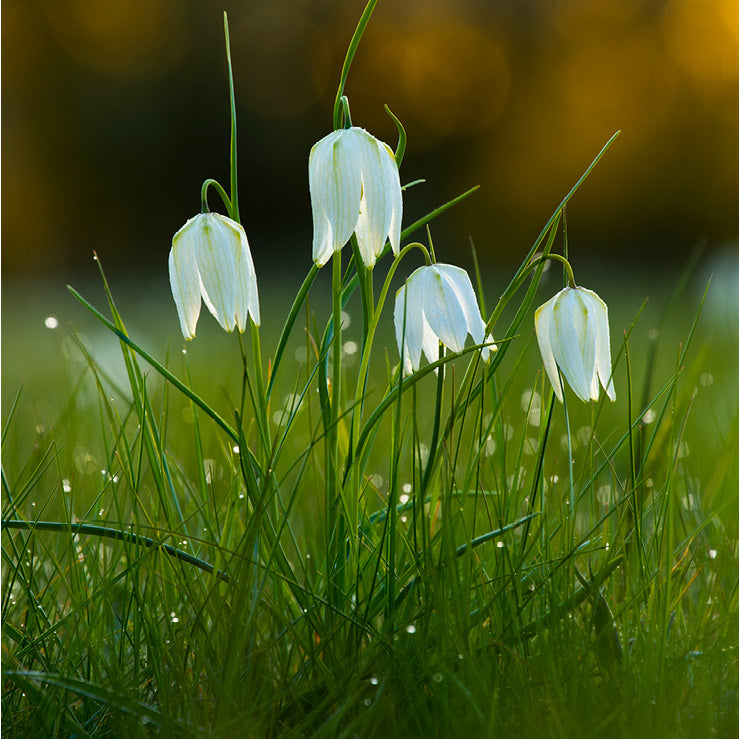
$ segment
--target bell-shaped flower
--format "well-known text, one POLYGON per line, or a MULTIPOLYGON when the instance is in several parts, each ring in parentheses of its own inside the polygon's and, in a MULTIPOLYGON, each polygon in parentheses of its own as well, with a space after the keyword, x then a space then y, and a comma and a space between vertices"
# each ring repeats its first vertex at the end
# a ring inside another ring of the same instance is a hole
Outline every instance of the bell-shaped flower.
POLYGON ((608 315, 607 306, 596 293, 581 287, 567 287, 537 309, 535 313, 535 329, 545 369, 558 399, 563 401, 563 386, 558 369, 579 398, 585 402, 598 399, 601 384, 612 401, 616 398, 612 375, 608 315))
POLYGON ((260 317, 256 275, 245 231, 241 225, 229 218, 215 213, 201 213, 188 221, 174 236, 169 257, 169 269, 170 283, 184 338, 189 341, 194 337, 202 300, 222 327, 230 333, 236 325, 243 333, 249 313, 255 324, 259 325, 260 317))
MULTIPOLYGON (((446 263, 420 267, 412 273, 396 295, 394 318, 398 348, 403 357, 405 370, 411 372, 419 369, 422 350, 430 363, 439 359, 439 342, 454 352, 459 352, 463 349, 468 333, 476 344, 482 344, 485 340, 485 327, 468 274, 461 268, 446 263)), ((486 362, 493 347, 482 347, 482 357, 486 362)), ((492 342, 492 337, 488 335, 487 340, 492 342)))
POLYGON ((309 158, 309 184, 314 224, 313 245, 313 259, 319 267, 325 264, 334 252, 339 251, 355 232, 362 261, 368 267, 372 267, 389 237, 394 254, 398 254, 402 213, 402 198, 398 167, 391 149, 362 128, 352 127, 332 132, 312 146, 309 158))

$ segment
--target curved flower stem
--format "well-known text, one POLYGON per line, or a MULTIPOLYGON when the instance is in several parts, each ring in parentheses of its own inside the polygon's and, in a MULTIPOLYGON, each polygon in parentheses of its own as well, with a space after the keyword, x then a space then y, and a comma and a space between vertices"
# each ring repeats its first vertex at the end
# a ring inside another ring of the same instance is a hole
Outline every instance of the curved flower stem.
POLYGON ((224 189, 219 182, 212 178, 208 178, 203 183, 201 187, 201 213, 208 213, 210 211, 207 199, 209 187, 213 187, 217 191, 229 214, 231 213, 231 201, 224 189))

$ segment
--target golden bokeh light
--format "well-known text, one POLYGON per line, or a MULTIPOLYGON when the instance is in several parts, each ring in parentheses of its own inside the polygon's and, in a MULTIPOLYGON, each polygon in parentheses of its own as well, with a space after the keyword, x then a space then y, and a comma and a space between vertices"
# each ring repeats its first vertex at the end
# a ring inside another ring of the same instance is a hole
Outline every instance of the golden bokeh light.
POLYGON ((46 18, 58 42, 68 54, 82 63, 112 77, 123 78, 149 77, 163 72, 176 64, 183 50, 184 39, 175 0, 45 0, 44 7, 46 18))

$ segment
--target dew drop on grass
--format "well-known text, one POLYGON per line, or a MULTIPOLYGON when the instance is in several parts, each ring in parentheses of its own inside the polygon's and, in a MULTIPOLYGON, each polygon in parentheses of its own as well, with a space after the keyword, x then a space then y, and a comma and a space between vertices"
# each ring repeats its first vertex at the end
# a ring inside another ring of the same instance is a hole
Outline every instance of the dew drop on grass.
POLYGON ((406 632, 409 634, 415 634, 417 629, 415 625, 414 624, 410 624, 406 626, 406 632))
POLYGON ((504 542, 499 540, 500 541, 496 542, 496 547, 499 548, 503 548, 504 546, 504 542))
POLYGON ((171 623, 175 624, 179 622, 179 619, 174 612, 171 612, 170 615, 171 623))
POLYGON ((58 321, 56 317, 52 315, 46 317, 44 324, 48 329, 56 329, 58 326, 58 321))
POLYGON ((410 496, 406 494, 403 494, 399 496, 399 503, 404 504, 408 502, 410 498, 410 496))
POLYGON ((370 684, 374 686, 376 686, 379 684, 379 680, 377 677, 373 676, 370 679, 370 684))
POLYGON ((412 486, 410 483, 407 483, 403 484, 402 489, 404 493, 411 493, 412 491, 412 486))
POLYGON ((651 409, 648 409, 644 414, 642 418, 642 422, 647 425, 652 423, 655 420, 656 416, 655 412, 651 409))
POLYGON ((244 492, 240 493, 238 497, 240 498, 238 499, 243 499, 245 498, 245 494, 243 493, 244 492))
POLYGON ((239 454, 240 450, 240 448, 238 445, 234 445, 232 448, 232 449, 235 454, 239 454))
POLYGON ((401 516, 401 523, 406 523, 408 519, 407 520, 407 516, 401 516))
POLYGON ((343 346, 343 350, 345 354, 350 356, 356 354, 358 347, 357 343, 353 341, 346 341, 343 346))
POLYGON ((434 682, 439 683, 443 682, 443 675, 440 673, 435 673, 432 678, 434 682))
POLYGON ((363 705, 367 707, 371 705, 371 699, 367 698, 366 697, 363 701, 363 705))
POLYGON ((717 550, 715 549, 709 549, 708 551, 708 555, 710 559, 716 559, 717 555, 717 550))

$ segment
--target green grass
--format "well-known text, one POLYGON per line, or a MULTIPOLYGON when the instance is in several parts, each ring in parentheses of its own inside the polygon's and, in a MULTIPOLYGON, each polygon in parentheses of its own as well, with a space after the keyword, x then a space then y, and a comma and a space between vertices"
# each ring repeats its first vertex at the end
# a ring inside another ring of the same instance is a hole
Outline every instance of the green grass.
MULTIPOLYGON (((737 446, 736 331, 706 310, 690 333, 700 293, 683 292, 655 334, 670 286, 660 285, 632 328, 641 301, 624 291, 610 297, 618 402, 584 406, 569 393, 567 413, 543 387, 530 313, 518 330, 503 361, 438 445, 439 463, 423 488, 436 413, 442 422, 455 403, 469 355, 446 364, 441 406, 434 409, 438 378, 431 372, 386 408, 362 467, 358 568, 339 577, 330 576, 332 547, 321 408, 310 337, 319 345, 326 300, 294 330, 269 407, 269 436, 279 442, 285 431, 285 398, 308 388, 275 465, 250 494, 238 446, 213 420, 122 345, 127 363, 112 360, 97 334, 86 340, 63 327, 35 337, 45 305, 5 335, 4 380, 28 372, 33 380, 12 406, 13 388, 3 388, 3 520, 60 522, 55 532, 5 528, 3 535, 3 723, 9 735, 119 736, 170 735, 447 736, 512 732, 519 736, 734 736, 737 729, 737 446), (25 366, 24 336, 46 359, 41 368, 25 366), (164 552, 164 544, 199 559, 211 572, 164 552), (631 375, 616 334, 627 329, 631 375), (116 540, 77 523, 124 532, 116 540)), ((239 343, 205 320, 185 356, 176 337, 173 309, 166 330, 148 324, 148 352, 163 346, 169 369, 193 387, 232 425, 241 390, 239 343)), ((365 422, 393 382, 382 355, 397 363, 393 337, 382 335, 366 398, 365 422)), ((349 408, 356 384, 357 356, 344 353, 342 406, 349 408)), ((261 448, 255 421, 245 412, 241 447, 261 448)), ((356 318, 343 339, 361 343, 356 318)), ((348 443, 348 423, 340 422, 339 445, 348 443)), ((551 294, 550 278, 535 304, 551 294)), ((264 354, 273 357, 275 330, 264 354)), ((84 323, 85 309, 70 309, 84 323)))

